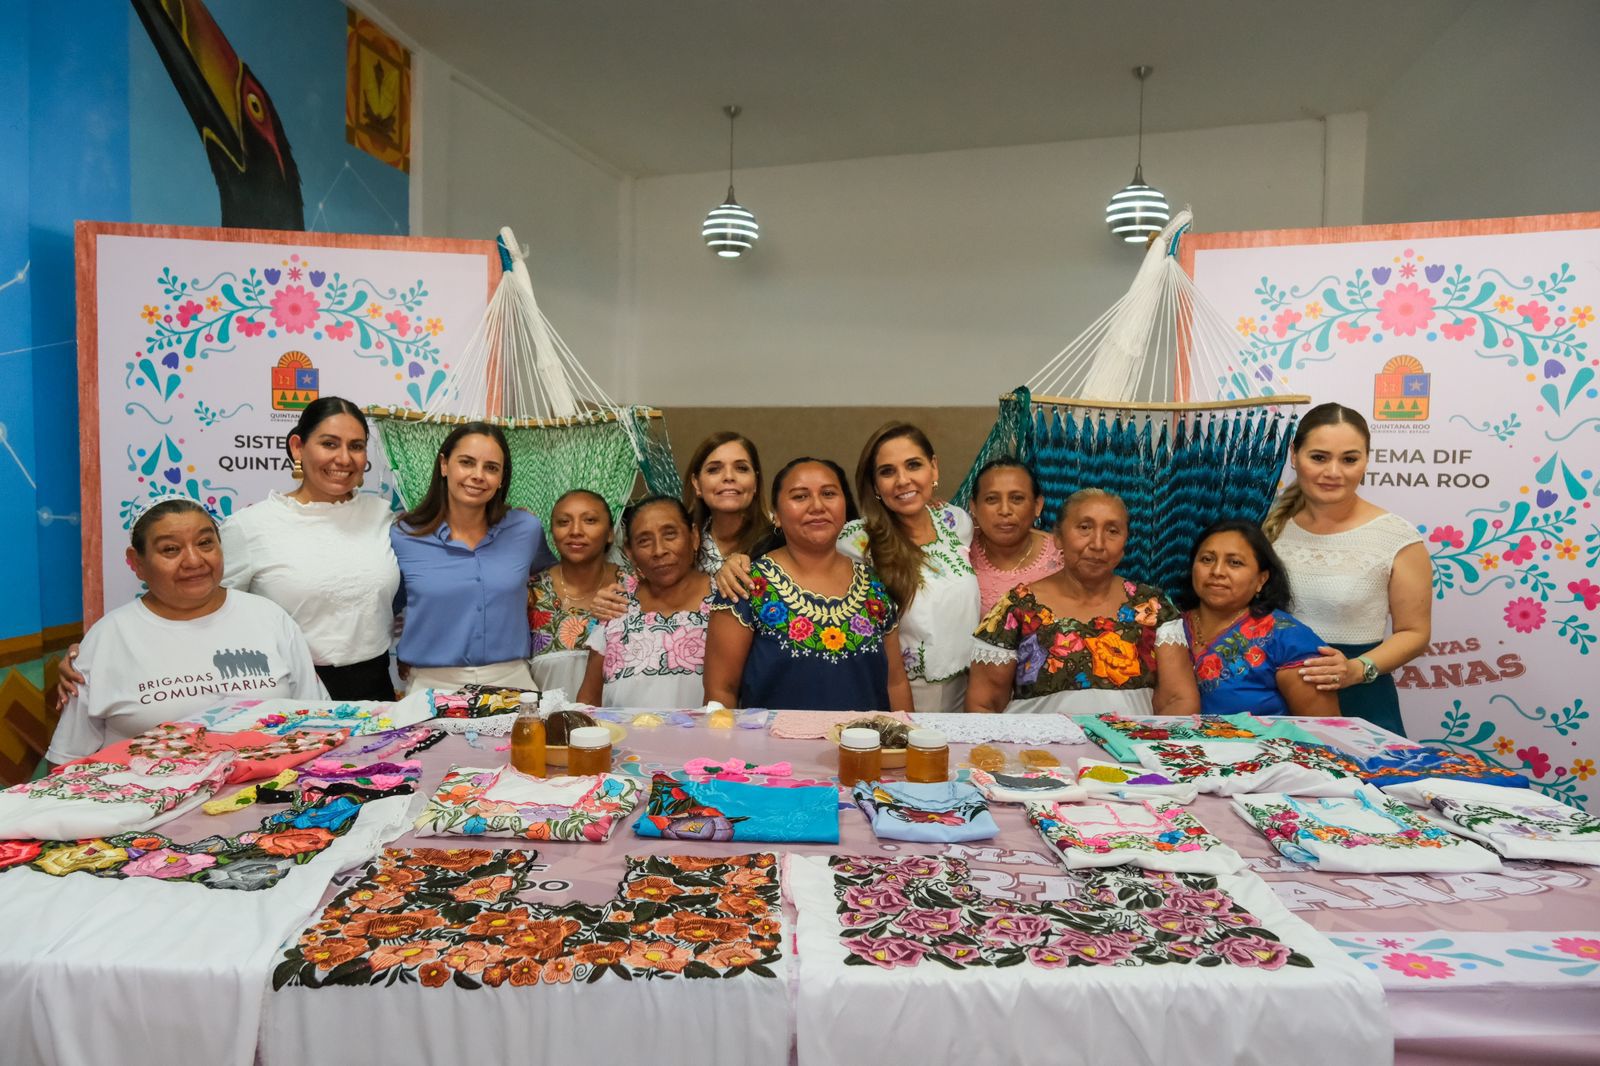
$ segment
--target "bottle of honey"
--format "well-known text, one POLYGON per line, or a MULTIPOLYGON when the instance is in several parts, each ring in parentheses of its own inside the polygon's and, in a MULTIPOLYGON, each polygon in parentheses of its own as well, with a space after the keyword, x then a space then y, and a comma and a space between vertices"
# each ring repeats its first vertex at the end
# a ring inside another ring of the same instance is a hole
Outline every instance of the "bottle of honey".
POLYGON ((546 734, 545 723, 538 710, 538 693, 526 692, 520 696, 518 714, 513 725, 511 737, 511 763, 514 769, 523 774, 536 777, 547 777, 546 754, 546 734))
POLYGON ((875 781, 881 777, 881 741, 877 731, 869 728, 849 728, 841 731, 839 746, 839 776, 841 784, 848 789, 859 783, 875 781))

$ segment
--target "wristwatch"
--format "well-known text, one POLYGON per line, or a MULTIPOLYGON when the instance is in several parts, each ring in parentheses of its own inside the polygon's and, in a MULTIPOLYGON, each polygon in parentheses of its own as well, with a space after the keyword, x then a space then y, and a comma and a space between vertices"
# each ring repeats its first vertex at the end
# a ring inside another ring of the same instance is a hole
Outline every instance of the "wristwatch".
POLYGON ((1378 678, 1380 672, 1374 661, 1368 655, 1362 655, 1355 660, 1363 666, 1361 684, 1370 684, 1378 678))

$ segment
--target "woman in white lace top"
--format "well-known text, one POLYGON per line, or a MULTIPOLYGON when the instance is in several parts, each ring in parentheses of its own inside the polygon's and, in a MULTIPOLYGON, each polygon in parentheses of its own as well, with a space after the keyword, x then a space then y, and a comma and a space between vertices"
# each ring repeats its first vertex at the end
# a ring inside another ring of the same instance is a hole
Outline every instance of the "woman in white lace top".
POLYGON ((1300 421, 1293 442, 1293 464, 1298 478, 1278 499, 1263 526, 1283 562, 1293 590, 1293 614, 1329 642, 1321 657, 1305 661, 1301 675, 1324 691, 1338 691, 1341 711, 1403 735, 1398 694, 1390 674, 1425 650, 1431 634, 1431 564, 1420 535, 1410 522, 1363 499, 1357 492, 1367 467, 1370 435, 1362 414, 1334 402, 1313 407, 1300 421))

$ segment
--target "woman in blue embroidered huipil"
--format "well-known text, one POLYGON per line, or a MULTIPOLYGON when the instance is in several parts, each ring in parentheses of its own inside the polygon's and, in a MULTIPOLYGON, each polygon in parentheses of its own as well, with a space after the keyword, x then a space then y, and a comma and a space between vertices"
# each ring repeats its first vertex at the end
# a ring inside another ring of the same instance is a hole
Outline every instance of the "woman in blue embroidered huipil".
POLYGON ((680 500, 665 496, 650 496, 629 506, 622 515, 624 545, 635 572, 624 579, 630 594, 628 610, 619 617, 596 623, 587 640, 589 657, 586 675, 578 696, 580 702, 595 705, 667 709, 683 709, 701 706, 711 580, 695 566, 700 538, 680 500))
POLYGON ((833 462, 808 457, 791 461, 773 480, 773 499, 780 543, 751 565, 752 592, 747 600, 718 596, 713 604, 705 682, 705 698, 731 706, 816 710, 909 710, 912 703, 896 632, 898 612, 884 585, 869 568, 838 551, 837 534, 854 511, 843 471, 833 462))
POLYGON ((966 511, 947 505, 934 505, 934 492, 938 484, 938 463, 930 441, 920 429, 905 422, 890 422, 875 432, 864 445, 856 471, 856 490, 861 499, 862 518, 845 525, 838 542, 842 552, 871 565, 901 611, 900 642, 917 712, 962 711, 972 649, 971 635, 981 616, 979 581, 968 556, 974 527, 966 511))
POLYGON ((1274 715, 1339 716, 1339 706, 1335 692, 1321 691, 1299 675, 1298 666, 1319 654, 1324 642, 1312 629, 1286 612, 1292 594, 1283 566, 1259 527, 1244 520, 1223 520, 1202 531, 1191 552, 1191 588, 1178 596, 1204 713, 1274 715))

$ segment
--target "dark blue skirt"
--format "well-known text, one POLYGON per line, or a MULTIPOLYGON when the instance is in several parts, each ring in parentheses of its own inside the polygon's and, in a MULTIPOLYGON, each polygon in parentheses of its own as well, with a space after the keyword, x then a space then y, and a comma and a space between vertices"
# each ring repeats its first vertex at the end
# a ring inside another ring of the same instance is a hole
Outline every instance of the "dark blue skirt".
MULTIPOLYGON (((1397 688, 1392 675, 1382 674, 1371 684, 1360 684, 1339 690, 1338 695, 1341 714, 1347 717, 1361 718, 1401 736, 1406 736, 1401 717, 1397 688)), ((1329 644, 1351 660, 1371 651, 1377 643, 1363 644, 1329 644)))

